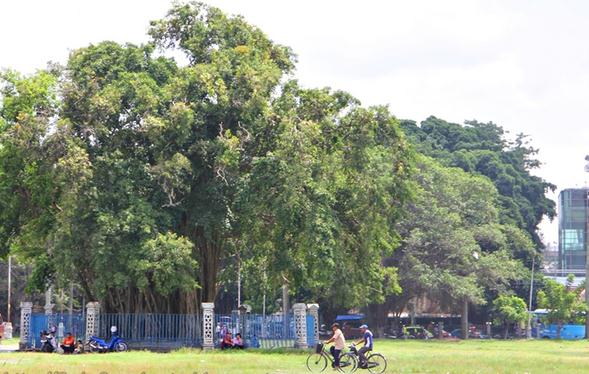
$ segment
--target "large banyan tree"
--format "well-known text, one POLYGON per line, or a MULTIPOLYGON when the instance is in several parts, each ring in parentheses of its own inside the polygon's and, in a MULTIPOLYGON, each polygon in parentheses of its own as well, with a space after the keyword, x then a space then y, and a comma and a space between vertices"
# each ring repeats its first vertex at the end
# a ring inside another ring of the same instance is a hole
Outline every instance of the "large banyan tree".
POLYGON ((398 286, 394 270, 381 266, 381 259, 390 256, 398 241, 394 227, 407 195, 406 181, 411 158, 396 119, 383 107, 363 108, 358 101, 346 93, 324 89, 303 89, 292 78, 295 60, 292 50, 271 41, 262 31, 238 17, 230 17, 215 8, 196 3, 174 5, 165 18, 150 24, 150 41, 143 45, 119 44, 107 41, 72 51, 66 66, 53 66, 28 78, 13 72, 3 73, 0 110, 0 255, 11 253, 34 265, 31 288, 77 284, 88 300, 101 300, 107 311, 194 312, 202 302, 216 299, 223 274, 238 257, 242 264, 248 297, 254 299, 263 289, 288 284, 293 295, 312 300, 329 300, 339 306, 356 306, 380 300, 398 286))

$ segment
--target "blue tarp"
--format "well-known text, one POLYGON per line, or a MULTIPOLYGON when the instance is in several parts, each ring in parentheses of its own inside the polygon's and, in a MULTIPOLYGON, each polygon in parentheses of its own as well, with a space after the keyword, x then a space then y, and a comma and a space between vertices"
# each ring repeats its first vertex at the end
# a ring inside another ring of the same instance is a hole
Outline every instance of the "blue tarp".
POLYGON ((358 321, 364 319, 365 316, 362 314, 348 314, 344 315, 337 315, 336 320, 337 321, 358 321))

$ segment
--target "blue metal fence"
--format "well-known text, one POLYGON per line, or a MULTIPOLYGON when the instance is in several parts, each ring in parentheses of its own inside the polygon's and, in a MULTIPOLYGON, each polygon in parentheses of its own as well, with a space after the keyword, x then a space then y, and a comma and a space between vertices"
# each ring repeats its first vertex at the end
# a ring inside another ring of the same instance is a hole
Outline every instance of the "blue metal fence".
POLYGON ((310 315, 306 315, 307 336, 307 343, 308 347, 314 347, 316 343, 315 340, 315 330, 314 328, 315 320, 314 316, 310 315))
POLYGON ((237 332, 242 334, 246 347, 251 348, 264 348, 268 349, 277 348, 290 348, 294 347, 296 339, 294 317, 292 313, 285 316, 281 314, 276 314, 264 316, 259 314, 247 314, 239 316, 236 312, 229 315, 215 315, 216 346, 219 346, 224 335, 229 331, 234 337, 237 332))
POLYGON ((44 330, 46 331, 50 329, 48 318, 45 314, 35 313, 31 315, 30 326, 29 334, 27 343, 27 347, 32 348, 41 348, 40 338, 40 332, 44 330))
MULTIPOLYGON (((111 337, 110 326, 117 326, 118 334, 134 348, 156 348, 169 349, 181 347, 202 347, 202 323, 200 315, 192 314, 188 315, 180 314, 100 314, 99 321, 99 337, 107 339, 111 337)), ((266 315, 252 314, 238 315, 238 313, 233 313, 229 315, 215 315, 215 343, 217 347, 226 332, 230 332, 234 337, 239 331, 242 335, 247 348, 291 348, 295 346, 296 337, 294 317, 292 313, 285 316, 281 314, 266 315)), ((84 315, 80 313, 75 313, 70 316, 68 313, 47 315, 40 313, 33 313, 31 317, 29 337, 26 345, 30 348, 40 348, 40 333, 44 330, 50 330, 53 326, 58 332, 60 323, 64 324, 62 334, 71 332, 77 340, 85 340, 85 322, 84 315)), ((314 332, 314 318, 307 314, 307 340, 309 347, 313 347, 315 343, 314 332)))
POLYGON ((55 328, 56 336, 59 332, 59 338, 68 333, 71 332, 76 339, 83 340, 85 339, 85 319, 83 314, 79 313, 59 313, 48 315, 43 314, 45 313, 32 313, 31 318, 28 340, 26 344, 28 348, 40 348, 40 334, 43 330, 48 331, 55 328), (60 327, 60 324, 63 324, 63 331, 60 327))
POLYGON ((119 335, 134 348, 159 348, 198 347, 202 346, 201 319, 199 315, 195 314, 101 314, 99 324, 99 335, 103 338, 108 338, 112 335, 110 330, 111 326, 116 326, 118 330, 119 335))

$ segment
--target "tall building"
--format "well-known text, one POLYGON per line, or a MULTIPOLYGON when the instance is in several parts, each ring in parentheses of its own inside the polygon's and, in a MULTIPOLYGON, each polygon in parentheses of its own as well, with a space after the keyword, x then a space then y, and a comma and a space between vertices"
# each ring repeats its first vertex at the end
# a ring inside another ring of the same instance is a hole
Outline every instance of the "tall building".
POLYGON ((565 189, 560 192, 558 201, 559 223, 559 265, 560 269, 564 275, 571 273, 577 275, 585 275, 588 224, 588 200, 589 188, 581 188, 577 189, 565 189))

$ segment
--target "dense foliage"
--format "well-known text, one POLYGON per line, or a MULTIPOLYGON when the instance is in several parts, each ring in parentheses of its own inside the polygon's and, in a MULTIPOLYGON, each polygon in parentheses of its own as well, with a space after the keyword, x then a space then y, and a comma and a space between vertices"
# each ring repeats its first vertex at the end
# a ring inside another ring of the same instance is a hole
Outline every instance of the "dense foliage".
POLYGON ((461 311, 465 325, 469 304, 479 305, 487 302, 485 292, 498 293, 509 288, 509 281, 521 277, 525 267, 514 256, 515 249, 533 251, 533 245, 524 232, 514 226, 500 223, 497 204, 498 195, 494 186, 486 177, 467 173, 458 168, 443 167, 430 158, 419 156, 412 186, 414 197, 407 207, 407 215, 398 224, 403 241, 401 246, 389 261, 398 268, 400 284, 404 293, 392 297, 388 300, 390 308, 398 313, 403 311, 410 300, 423 297, 436 301, 442 311, 461 311))
POLYGON ((218 9, 196 4, 176 5, 164 19, 151 23, 151 43, 139 46, 106 42, 73 51, 66 67, 24 78, 13 72, 3 75, 1 180, 3 254, 10 251, 35 265, 31 283, 37 289, 77 282, 89 299, 100 299, 108 311, 193 311, 201 301, 215 300, 220 283, 219 269, 234 266, 235 255, 252 266, 252 282, 262 263, 267 286, 275 290, 285 282, 316 300, 330 298, 346 308, 364 303, 362 295, 370 292, 378 301, 397 286, 394 272, 380 265, 382 256, 391 254, 398 240, 394 226, 407 195, 406 180, 410 155, 396 120, 383 108, 362 108, 352 96, 341 92, 302 89, 287 76, 293 68, 293 56, 288 48, 273 43, 259 30, 238 17, 227 17, 218 9), (188 57, 188 65, 182 65, 167 55, 178 49, 188 57), (352 284, 347 288, 333 275, 346 273, 352 284))
POLYGON ((401 312, 412 298, 431 297, 445 310, 461 310, 465 324, 469 305, 480 305, 510 288, 510 282, 521 277, 540 242, 536 228, 543 216, 554 217, 554 203, 543 195, 551 185, 529 173, 538 163, 522 135, 509 144, 499 126, 471 121, 463 127, 431 117, 418 126, 408 120, 401 124, 385 107, 364 107, 350 94, 336 90, 302 88, 293 77, 294 53, 239 17, 229 17, 218 9, 198 3, 176 4, 163 19, 151 23, 148 43, 140 45, 103 42, 73 51, 65 67, 53 65, 28 77, 8 70, 0 75, 0 258, 9 253, 30 266, 29 290, 66 289, 73 283, 88 300, 100 300, 107 311, 195 312, 202 301, 218 301, 230 293, 240 271, 246 300, 259 306, 267 294, 273 302, 279 289, 286 286, 298 301, 318 301, 328 313, 371 305, 384 319, 390 310, 401 312))
POLYGON ((539 307, 547 309, 547 314, 544 323, 557 324, 557 339, 559 339, 563 325, 567 323, 581 323, 586 319, 581 315, 586 313, 587 307, 580 298, 580 296, 585 287, 573 287, 574 277, 570 274, 565 285, 551 279, 546 280, 543 289, 538 292, 538 301, 539 307))
MULTIPOLYGON (((464 126, 439 119, 435 117, 429 117, 418 126, 412 121, 403 121, 402 128, 418 151, 434 158, 444 165, 459 167, 467 172, 480 174, 490 178, 499 193, 501 223, 513 224, 527 232, 539 249, 543 246, 538 233, 538 225, 545 216, 551 219, 555 217, 555 203, 544 195, 549 190, 554 190, 555 186, 538 177, 531 174, 531 170, 540 166, 539 161, 534 158, 538 151, 529 145, 525 135, 519 133, 513 141, 506 139, 504 129, 493 123, 482 123, 475 121, 467 121, 464 126)), ((525 252, 520 257, 525 258, 525 252)))
POLYGON ((504 338, 508 339, 509 328, 510 324, 524 323, 528 318, 528 312, 526 304, 524 300, 514 295, 500 295, 493 303, 493 313, 495 317, 495 323, 504 325, 504 338))

